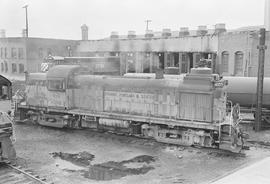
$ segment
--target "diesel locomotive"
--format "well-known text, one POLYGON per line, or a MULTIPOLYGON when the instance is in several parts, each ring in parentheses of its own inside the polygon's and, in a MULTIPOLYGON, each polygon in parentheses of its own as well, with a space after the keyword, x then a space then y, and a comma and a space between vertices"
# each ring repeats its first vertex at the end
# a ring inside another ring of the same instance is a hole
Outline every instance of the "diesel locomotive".
POLYGON ((231 139, 236 143, 239 136, 234 136, 232 130, 236 129, 237 123, 231 116, 227 117, 226 106, 227 101, 226 96, 227 81, 221 78, 216 74, 212 74, 210 68, 193 68, 190 73, 182 78, 164 78, 163 74, 158 72, 155 78, 131 78, 120 76, 111 76, 91 75, 86 67, 75 65, 58 65, 53 67, 46 73, 31 73, 26 76, 26 83, 25 100, 18 105, 19 120, 30 119, 31 121, 42 125, 61 128, 65 127, 72 128, 86 128, 103 131, 107 131, 155 139, 157 141, 171 144, 186 145, 191 145, 227 149, 231 144, 231 139))

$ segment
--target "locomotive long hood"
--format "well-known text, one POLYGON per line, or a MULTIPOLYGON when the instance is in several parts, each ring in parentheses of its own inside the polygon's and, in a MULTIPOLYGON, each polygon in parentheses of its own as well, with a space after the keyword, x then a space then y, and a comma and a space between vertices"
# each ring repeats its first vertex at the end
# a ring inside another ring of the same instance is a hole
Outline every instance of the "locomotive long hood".
POLYGON ((141 88, 160 89, 166 89, 171 88, 182 90, 187 90, 210 91, 214 88, 211 82, 209 82, 209 85, 202 84, 200 81, 193 83, 195 82, 189 83, 191 82, 185 82, 185 79, 155 79, 149 78, 151 79, 139 78, 130 78, 116 77, 106 76, 84 75, 80 75, 76 77, 75 78, 75 82, 82 88, 85 86, 97 85, 100 86, 120 87, 133 88, 138 88, 143 89, 141 88))

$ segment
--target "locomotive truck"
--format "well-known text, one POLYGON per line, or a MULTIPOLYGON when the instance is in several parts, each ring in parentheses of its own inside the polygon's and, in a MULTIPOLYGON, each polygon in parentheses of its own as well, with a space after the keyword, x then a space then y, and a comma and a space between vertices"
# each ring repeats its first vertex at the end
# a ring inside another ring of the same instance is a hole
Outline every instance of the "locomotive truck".
POLYGON ((230 149, 232 137, 237 139, 232 130, 236 129, 237 123, 232 121, 232 117, 226 116, 226 95, 227 81, 221 78, 216 74, 212 74, 210 68, 193 68, 190 73, 185 76, 181 79, 166 79, 161 75, 157 75, 156 78, 130 78, 119 76, 102 76, 92 75, 88 73, 88 69, 81 66, 73 65, 58 65, 53 67, 46 73, 30 73, 26 78, 26 100, 18 105, 19 119, 23 120, 27 118, 36 123, 43 125, 61 128, 65 127, 74 128, 88 128, 97 130, 114 132, 154 139, 159 142, 183 145, 191 145, 226 149, 230 149))

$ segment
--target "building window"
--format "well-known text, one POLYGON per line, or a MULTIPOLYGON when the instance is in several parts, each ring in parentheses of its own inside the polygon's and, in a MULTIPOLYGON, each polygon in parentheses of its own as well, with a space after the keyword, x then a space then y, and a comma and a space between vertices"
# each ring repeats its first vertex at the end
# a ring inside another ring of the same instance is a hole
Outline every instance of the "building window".
POLYGON ((144 52, 144 57, 142 63, 143 61, 143 73, 150 73, 150 54, 151 53, 147 52, 145 54, 144 52))
POLYGON ((7 62, 4 62, 5 66, 5 71, 7 74, 8 70, 8 66, 7 62))
POLYGON ((7 48, 5 46, 4 51, 4 58, 7 58, 8 56, 7 48))
POLYGON ((223 51, 225 52, 222 52, 221 60, 222 70, 223 72, 228 73, 229 69, 229 53, 227 51, 223 51))
POLYGON ((16 48, 11 48, 11 57, 12 59, 16 59, 17 57, 17 55, 16 48))
POLYGON ((130 59, 128 59, 127 62, 127 66, 126 73, 136 73, 135 64, 134 60, 130 59))
POLYGON ((1 63, 1 72, 4 72, 4 63, 1 63))
POLYGON ((110 52, 110 56, 119 56, 121 54, 118 52, 110 52))
POLYGON ((182 55, 181 60, 182 60, 181 65, 181 73, 188 73, 188 69, 189 71, 188 66, 188 55, 185 53, 181 53, 181 57, 182 55))
POLYGON ((2 47, 0 50, 0 56, 2 59, 4 55, 4 51, 2 47))
POLYGON ((12 63, 12 73, 16 73, 17 71, 17 65, 14 63, 12 63))
POLYGON ((19 48, 18 51, 18 55, 19 59, 23 59, 24 57, 24 52, 23 48, 19 48))
POLYGON ((243 52, 239 51, 235 53, 235 75, 243 75, 243 56, 244 56, 243 52))
POLYGON ((39 53, 39 58, 42 59, 43 59, 44 55, 43 54, 43 48, 39 48, 39 52, 38 55, 39 53))
POLYGON ((24 64, 19 64, 19 73, 24 73, 24 64))

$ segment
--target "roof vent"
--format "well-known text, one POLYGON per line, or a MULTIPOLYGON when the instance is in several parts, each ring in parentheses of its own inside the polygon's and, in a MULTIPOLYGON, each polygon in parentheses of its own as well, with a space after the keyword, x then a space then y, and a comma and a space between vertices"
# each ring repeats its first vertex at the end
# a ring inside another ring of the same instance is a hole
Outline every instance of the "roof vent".
POLYGON ((197 35, 198 36, 202 36, 206 35, 208 31, 207 30, 207 26, 201 25, 203 26, 198 26, 197 35))
POLYGON ((128 31, 128 37, 129 39, 133 39, 136 38, 136 32, 131 30, 132 31, 128 31))
POLYGON ((215 33, 219 34, 220 33, 226 32, 226 27, 224 23, 219 23, 215 25, 215 33))
POLYGON ((0 36, 1 38, 5 38, 6 36, 6 34, 5 29, 1 29, 0 32, 0 36))
POLYGON ((164 38, 169 37, 172 35, 171 30, 171 29, 166 28, 162 30, 162 37, 166 37, 164 38))
POLYGON ((22 37, 25 37, 23 38, 27 37, 27 30, 26 29, 22 29, 22 37))
POLYGON ((111 34, 110 38, 113 39, 118 39, 119 37, 119 36, 118 32, 114 31, 112 31, 111 34))
POLYGON ((82 36, 82 40, 88 40, 88 26, 85 24, 84 23, 81 27, 82 36))
POLYGON ((146 30, 145 34, 145 38, 150 38, 154 37, 154 34, 152 30, 146 30))
POLYGON ((179 35, 180 37, 189 36, 189 28, 187 27, 181 27, 180 30, 179 35))

